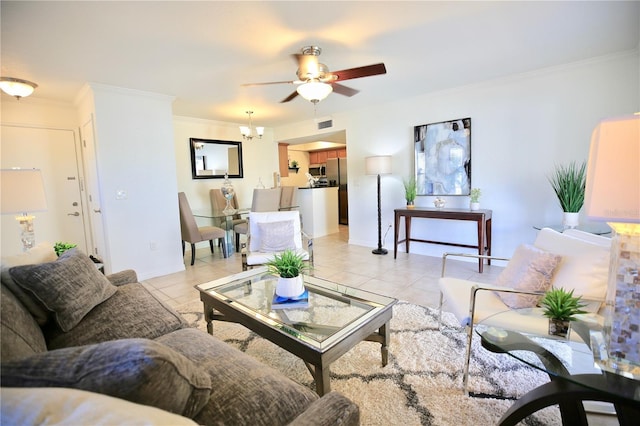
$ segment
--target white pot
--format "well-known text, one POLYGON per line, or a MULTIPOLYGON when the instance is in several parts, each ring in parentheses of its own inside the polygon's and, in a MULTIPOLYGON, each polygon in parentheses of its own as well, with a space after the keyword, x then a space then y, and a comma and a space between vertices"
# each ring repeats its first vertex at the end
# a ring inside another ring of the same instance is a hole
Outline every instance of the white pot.
POLYGON ((300 275, 293 278, 278 278, 277 286, 275 291, 278 296, 289 298, 296 297, 302 294, 305 290, 303 277, 304 276, 300 275))
POLYGON ((563 220, 563 224, 564 228, 574 228, 578 226, 579 224, 579 213, 564 212, 563 220))
POLYGON ((478 202, 471 202, 470 205, 470 210, 475 211, 479 210, 480 206, 480 203, 478 202))

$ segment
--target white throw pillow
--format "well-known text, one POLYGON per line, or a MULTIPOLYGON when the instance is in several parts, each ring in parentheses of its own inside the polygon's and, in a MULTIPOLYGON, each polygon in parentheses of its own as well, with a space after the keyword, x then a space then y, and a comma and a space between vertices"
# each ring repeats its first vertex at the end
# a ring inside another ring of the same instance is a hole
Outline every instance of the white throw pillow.
POLYGON ((554 288, 563 288, 569 291, 574 289, 574 294, 590 300, 604 300, 607 286, 610 255, 610 246, 585 240, 561 233, 545 227, 538 234, 533 246, 547 251, 561 255, 562 260, 555 271, 551 283, 554 288))
MULTIPOLYGON (((551 286, 552 274, 561 260, 561 256, 542 250, 527 244, 524 244, 517 247, 511 259, 504 270, 500 274, 497 279, 495 284, 499 286, 511 288, 511 289, 535 292, 546 292, 551 286)), ((512 309, 526 308, 536 306, 541 296, 511 293, 505 292, 495 292, 504 303, 512 309)))
POLYGON ((261 236, 261 241, 260 252, 280 252, 289 249, 295 249, 294 234, 294 227, 293 220, 287 220, 289 221, 267 222, 258 224, 261 236))

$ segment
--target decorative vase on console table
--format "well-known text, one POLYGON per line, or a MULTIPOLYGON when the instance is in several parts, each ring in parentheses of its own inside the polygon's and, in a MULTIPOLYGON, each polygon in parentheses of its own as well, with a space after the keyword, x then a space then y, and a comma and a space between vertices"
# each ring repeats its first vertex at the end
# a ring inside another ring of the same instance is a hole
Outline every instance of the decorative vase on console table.
POLYGON ((560 205, 564 213, 563 220, 563 226, 565 229, 570 228, 576 228, 579 224, 579 212, 582 207, 584 202, 586 182, 586 162, 579 163, 573 162, 566 166, 560 165, 556 167, 552 176, 548 178, 554 191, 556 194, 560 205))
POLYGON ((478 188, 472 188, 470 192, 470 209, 471 211, 475 211, 479 210, 480 206, 479 199, 481 195, 481 190, 478 188))
POLYGON ((228 173, 225 173, 225 179, 221 188, 221 192, 226 200, 226 205, 223 211, 224 214, 229 215, 234 214, 236 211, 231 204, 231 200, 232 200, 235 194, 235 190, 228 178, 228 173))
POLYGON ((417 190, 416 181, 413 177, 408 180, 404 180, 403 182, 405 190, 406 207, 409 209, 415 208, 414 202, 417 194, 417 190))

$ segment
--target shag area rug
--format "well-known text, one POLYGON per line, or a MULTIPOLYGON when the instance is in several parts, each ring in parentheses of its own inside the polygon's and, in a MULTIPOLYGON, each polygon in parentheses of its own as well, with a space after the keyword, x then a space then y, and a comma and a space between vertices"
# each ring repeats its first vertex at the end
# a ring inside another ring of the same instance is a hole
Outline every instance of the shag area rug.
MULTIPOLYGON (((443 313, 443 323, 448 331, 440 332, 438 325, 438 310, 404 302, 400 302, 393 307, 388 366, 381 367, 380 343, 361 342, 331 365, 331 389, 342 393, 360 406, 362 425, 495 425, 514 400, 548 380, 548 376, 504 354, 492 353, 481 347, 478 336, 474 337, 469 382, 470 397, 462 393, 462 373, 465 348, 465 334, 451 313, 443 313)), ((214 336, 234 346, 315 391, 315 383, 303 361, 240 325, 221 321, 214 321, 214 336)), ((176 308, 192 325, 206 331, 201 302, 196 300, 176 308)), ((549 407, 524 420, 523 425, 560 425, 561 421, 558 408, 549 407)))

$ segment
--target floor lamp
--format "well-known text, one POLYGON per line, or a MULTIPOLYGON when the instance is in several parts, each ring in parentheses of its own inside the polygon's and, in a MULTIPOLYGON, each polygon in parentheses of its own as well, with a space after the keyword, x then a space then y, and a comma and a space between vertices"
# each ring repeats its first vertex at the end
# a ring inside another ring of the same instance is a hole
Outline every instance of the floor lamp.
POLYGON ((21 227, 21 239, 24 252, 35 246, 35 236, 33 222, 34 216, 29 213, 47 210, 47 206, 42 176, 40 169, 2 169, 0 178, 1 180, 1 214, 17 214, 16 218, 19 222, 21 227))
POLYGON ((587 218, 596 221, 605 221, 613 229, 605 312, 603 336, 607 354, 600 354, 599 364, 605 369, 640 379, 640 311, 638 307, 640 292, 640 116, 636 114, 621 118, 604 120, 597 126, 592 135, 586 181, 585 204, 587 218))
POLYGON ((382 239, 381 206, 381 174, 390 174, 391 172, 392 156, 372 156, 370 157, 366 157, 365 162, 365 173, 368 175, 377 175, 377 200, 378 222, 378 247, 371 252, 374 254, 381 255, 385 255, 389 252, 382 247, 382 239))

